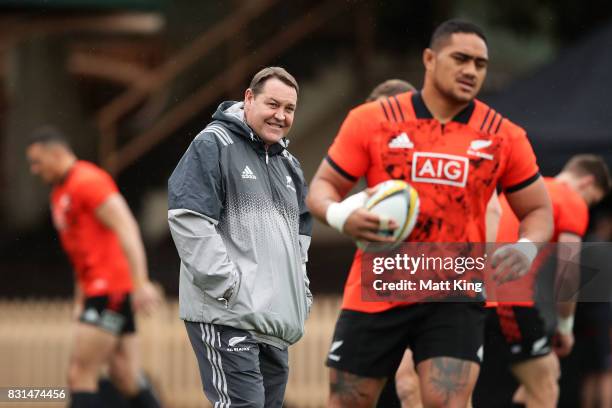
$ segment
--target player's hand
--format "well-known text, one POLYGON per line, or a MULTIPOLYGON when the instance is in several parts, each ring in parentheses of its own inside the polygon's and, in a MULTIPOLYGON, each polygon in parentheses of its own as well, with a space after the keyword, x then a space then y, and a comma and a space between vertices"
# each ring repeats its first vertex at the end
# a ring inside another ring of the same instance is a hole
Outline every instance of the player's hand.
POLYGON ((556 332, 553 344, 553 348, 556 354, 560 357, 565 357, 570 354, 573 347, 575 341, 573 333, 562 333, 558 331, 556 332))
POLYGON ((393 237, 386 237, 378 233, 382 229, 394 231, 398 226, 394 220, 381 220, 379 216, 370 212, 364 208, 358 208, 351 213, 344 225, 343 232, 356 240, 362 241, 373 242, 390 243, 394 242, 393 237))
POLYGON ((517 242, 517 243, 505 245, 497 249, 493 254, 491 260, 491 264, 494 269, 493 275, 493 279, 499 284, 518 279, 529 272, 533 260, 537 254, 537 248, 532 242, 517 242))
POLYGON ((133 295, 133 306, 136 312, 140 312, 147 316, 151 314, 154 309, 159 305, 161 301, 161 297, 160 293, 156 287, 150 281, 146 281, 134 290, 133 295))

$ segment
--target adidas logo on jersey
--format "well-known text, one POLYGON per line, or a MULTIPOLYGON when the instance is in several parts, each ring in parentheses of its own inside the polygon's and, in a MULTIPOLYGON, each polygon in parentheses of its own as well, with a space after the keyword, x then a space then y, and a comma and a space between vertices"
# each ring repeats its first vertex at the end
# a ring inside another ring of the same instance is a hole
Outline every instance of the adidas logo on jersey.
POLYGON ((241 176, 243 180, 244 179, 253 179, 253 180, 257 179, 257 178, 247 164, 242 172, 241 176))
POLYGON ((405 148, 407 149, 414 148, 414 145, 409 138, 409 136, 404 132, 402 132, 391 140, 388 145, 389 148, 405 148))

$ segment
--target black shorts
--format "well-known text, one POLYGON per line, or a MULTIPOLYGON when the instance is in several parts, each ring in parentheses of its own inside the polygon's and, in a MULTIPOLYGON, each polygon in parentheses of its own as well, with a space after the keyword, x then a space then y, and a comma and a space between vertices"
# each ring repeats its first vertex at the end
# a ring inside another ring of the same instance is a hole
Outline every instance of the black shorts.
POLYGON ((547 355, 552 351, 552 341, 554 333, 548 329, 545 322, 537 308, 521 306, 501 306, 487 309, 487 314, 485 328, 484 366, 489 363, 487 356, 491 356, 499 364, 510 365, 547 355))
POLYGON ((131 297, 129 293, 119 293, 85 298, 83 311, 79 319, 80 322, 93 325, 118 336, 133 333, 136 331, 134 315, 131 303, 131 297))
POLYGON ((337 321, 333 340, 327 360, 327 366, 365 377, 392 377, 398 368, 406 348, 410 347, 413 353, 415 365, 425 360, 435 357, 451 357, 481 363, 484 328, 484 306, 480 303, 435 303, 431 302, 395 308, 379 313, 367 313, 348 310, 342 310, 337 321))

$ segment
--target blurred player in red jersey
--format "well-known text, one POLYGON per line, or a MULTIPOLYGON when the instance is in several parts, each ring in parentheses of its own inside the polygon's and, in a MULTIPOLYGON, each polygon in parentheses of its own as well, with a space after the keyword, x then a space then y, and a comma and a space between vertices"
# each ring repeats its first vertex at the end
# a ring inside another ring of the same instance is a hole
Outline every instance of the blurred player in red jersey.
MULTIPOLYGON (((424 51, 425 79, 422 92, 401 94, 394 97, 361 105, 350 112, 312 182, 308 203, 313 214, 338 230, 356 239, 374 242, 392 241, 377 235, 380 219, 363 208, 366 197, 362 192, 341 201, 359 178, 365 176, 369 187, 389 179, 404 179, 417 189, 421 204, 417 225, 407 240, 413 242, 485 242, 485 208, 498 183, 507 191, 510 203, 521 219, 521 244, 512 244, 492 257, 497 279, 504 280, 526 273, 538 249, 535 243, 548 241, 552 232, 550 203, 531 148, 523 130, 475 98, 485 78, 488 60, 487 42, 481 29, 470 23, 452 20, 441 24, 433 34, 430 46, 424 51)), ((465 407, 478 376, 484 329, 484 309, 479 302, 451 303, 364 302, 361 295, 361 251, 357 251, 345 288, 343 303, 327 362, 330 369, 331 392, 329 406, 334 407, 370 407, 374 405, 387 378, 395 373, 407 346, 411 348, 419 376, 422 402, 425 407, 465 407)))
MULTIPOLYGON (((411 408, 418 408, 422 407, 419 386, 419 380, 414 367, 411 349, 407 348, 400 364, 394 378, 388 379, 377 403, 377 408, 392 408, 396 407, 411 408)), ((402 93, 416 90, 413 85, 406 81, 398 79, 390 79, 381 83, 374 88, 366 100, 366 102, 377 101, 384 101, 388 98, 402 93)), ((493 242, 496 240, 501 212, 501 206, 497 194, 493 194, 487 206, 486 221, 486 242, 493 242)))
POLYGON ((159 294, 148 278, 145 253, 137 223, 110 175, 92 163, 78 160, 61 133, 49 126, 35 131, 26 152, 31 172, 53 187, 50 198, 52 217, 63 247, 70 259, 75 271, 75 318, 78 318, 68 372, 68 384, 71 394, 71 407, 98 407, 101 403, 97 394, 98 375, 103 365, 110 363, 110 377, 119 390, 128 398, 132 407, 159 407, 149 388, 141 387, 139 360, 132 307, 148 315, 159 301, 159 294))
MULTIPOLYGON (((526 403, 527 407, 556 407, 559 394, 557 381, 560 375, 557 355, 563 357, 569 354, 574 343, 573 328, 576 295, 579 289, 579 277, 580 245, 588 225, 588 207, 597 204, 608 192, 611 184, 609 171, 604 160, 599 156, 585 154, 574 156, 556 177, 544 179, 553 208, 554 231, 551 241, 560 244, 557 250, 557 267, 556 280, 557 298, 563 300, 557 304, 558 322, 556 331, 550 333, 541 314, 533 301, 537 267, 520 281, 508 283, 497 290, 500 302, 492 305, 487 311, 485 350, 481 374, 476 389, 474 402, 476 406, 488 407, 497 401, 503 390, 496 390, 496 386, 504 386, 505 371, 509 368, 521 385, 515 398, 526 403)), ((505 197, 500 197, 502 211, 497 242, 514 242, 519 235, 519 223, 505 197)))

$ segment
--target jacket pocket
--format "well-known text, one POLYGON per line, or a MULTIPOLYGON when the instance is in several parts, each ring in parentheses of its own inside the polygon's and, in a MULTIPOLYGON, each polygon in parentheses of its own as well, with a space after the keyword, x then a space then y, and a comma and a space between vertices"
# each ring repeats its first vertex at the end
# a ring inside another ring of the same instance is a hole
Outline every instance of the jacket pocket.
POLYGON ((236 282, 234 286, 234 288, 229 298, 228 299, 228 308, 232 308, 235 304, 237 300, 239 292, 241 288, 242 284, 242 276, 240 272, 236 271, 236 282))
POLYGON ((225 293, 223 297, 216 298, 216 301, 222 303, 226 309, 231 309, 234 305, 238 297, 238 293, 240 289, 242 281, 241 274, 235 270, 235 279, 233 284, 233 288, 229 287, 225 290, 226 293, 231 289, 230 293, 226 295, 225 293))

